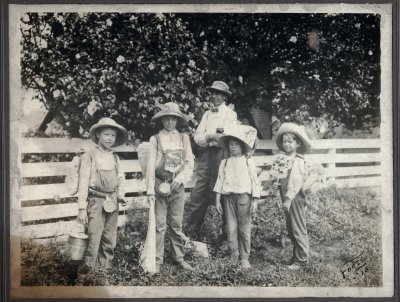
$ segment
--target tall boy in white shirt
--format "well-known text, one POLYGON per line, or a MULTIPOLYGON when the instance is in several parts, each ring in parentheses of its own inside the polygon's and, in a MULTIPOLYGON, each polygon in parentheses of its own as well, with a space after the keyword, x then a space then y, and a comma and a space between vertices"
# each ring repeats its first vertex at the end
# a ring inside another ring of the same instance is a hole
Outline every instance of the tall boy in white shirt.
POLYGON ((225 104, 225 100, 231 93, 227 84, 221 81, 215 81, 209 88, 212 94, 212 100, 214 108, 205 112, 194 135, 194 139, 197 145, 206 149, 197 161, 197 167, 196 172, 197 180, 186 207, 189 213, 186 230, 188 235, 194 239, 200 239, 200 230, 205 218, 207 211, 209 205, 214 204, 215 196, 213 189, 217 178, 218 168, 222 159, 226 157, 226 152, 219 145, 219 141, 225 131, 233 124, 237 124, 237 113, 225 104))

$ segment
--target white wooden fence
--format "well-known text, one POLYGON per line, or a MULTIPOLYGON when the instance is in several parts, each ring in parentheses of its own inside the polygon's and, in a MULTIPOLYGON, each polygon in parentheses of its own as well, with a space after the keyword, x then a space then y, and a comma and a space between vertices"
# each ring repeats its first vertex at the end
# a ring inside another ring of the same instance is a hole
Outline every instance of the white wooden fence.
MULTIPOLYGON (((323 164, 325 170, 325 174, 332 184, 342 187, 348 187, 380 185, 381 168, 380 139, 338 139, 334 140, 314 140, 312 154, 305 155, 309 160, 323 164)), ((64 183, 48 183, 46 184, 35 184, 21 185, 18 200, 20 211, 20 236, 30 238, 44 238, 62 236, 67 234, 76 226, 75 219, 77 212, 76 197, 72 197, 68 194, 64 183)), ((21 180, 29 180, 33 183, 43 177, 64 176, 69 168, 69 162, 50 162, 22 163, 23 156, 35 154, 55 154, 74 153, 81 148, 89 148, 92 144, 90 140, 61 138, 23 138, 20 146, 19 169, 21 180)), ((259 179, 264 188, 269 179, 268 166, 271 162, 272 153, 276 148, 271 140, 264 140, 259 142, 254 158, 257 166, 263 169, 259 179)), ((126 179, 126 191, 130 201, 128 207, 141 208, 146 207, 145 192, 145 185, 143 179, 126 179)), ((140 172, 140 166, 138 160, 121 160, 121 168, 125 173, 140 172)), ((125 152, 134 157, 136 152, 134 145, 125 145, 114 149, 118 152, 125 152)), ((122 226, 125 222, 124 208, 120 207, 119 225, 122 226)), ((195 175, 186 187, 188 192, 194 186, 195 175)), ((263 190, 263 197, 267 196, 270 192, 263 190)))

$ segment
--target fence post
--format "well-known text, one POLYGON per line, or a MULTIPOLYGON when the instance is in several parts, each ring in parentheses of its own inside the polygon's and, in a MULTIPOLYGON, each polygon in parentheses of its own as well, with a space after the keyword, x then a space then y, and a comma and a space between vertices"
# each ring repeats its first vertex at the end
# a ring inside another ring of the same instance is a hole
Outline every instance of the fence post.
POLYGON ((328 170, 330 175, 327 179, 328 185, 330 185, 334 184, 335 180, 336 161, 336 149, 334 148, 329 148, 328 151, 329 158, 332 159, 327 165, 328 170))

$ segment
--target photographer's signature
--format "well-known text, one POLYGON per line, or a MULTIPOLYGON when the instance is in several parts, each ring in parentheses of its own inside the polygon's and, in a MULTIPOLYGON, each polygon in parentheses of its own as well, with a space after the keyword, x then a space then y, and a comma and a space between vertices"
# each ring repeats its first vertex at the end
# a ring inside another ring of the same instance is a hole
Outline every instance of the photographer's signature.
POLYGON ((365 254, 363 250, 360 254, 344 264, 343 265, 340 269, 340 271, 344 279, 351 278, 349 277, 364 276, 368 271, 367 261, 367 257, 365 254))

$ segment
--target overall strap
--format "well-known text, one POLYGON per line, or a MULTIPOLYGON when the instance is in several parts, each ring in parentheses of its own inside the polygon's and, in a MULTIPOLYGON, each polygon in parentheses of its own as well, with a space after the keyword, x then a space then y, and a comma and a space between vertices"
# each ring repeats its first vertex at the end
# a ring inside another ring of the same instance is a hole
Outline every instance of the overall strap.
POLYGON ((305 164, 304 155, 296 153, 296 158, 299 158, 301 161, 301 169, 304 174, 305 164))
POLYGON ((186 157, 187 144, 185 139, 184 138, 184 133, 179 132, 183 148, 184 152, 184 156, 186 157))
POLYGON ((185 147, 184 137, 183 133, 179 132, 180 140, 181 138, 181 143, 184 149, 187 150, 185 149, 186 145, 185 147))
POLYGON ((84 152, 89 156, 89 158, 91 163, 94 161, 95 168, 97 169, 97 162, 95 158, 92 153, 92 150, 90 149, 84 152))
POLYGON ((163 154, 165 153, 165 152, 161 143, 161 140, 158 132, 155 136, 157 143, 157 147, 158 145, 160 149, 163 154))
POLYGON ((114 162, 115 168, 118 174, 119 170, 118 157, 118 156, 116 152, 113 152, 114 162))

